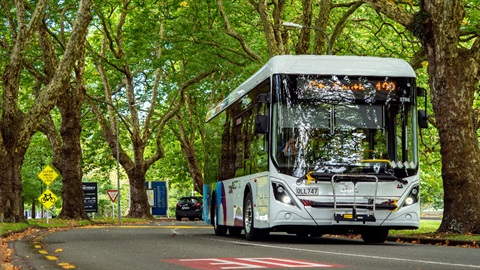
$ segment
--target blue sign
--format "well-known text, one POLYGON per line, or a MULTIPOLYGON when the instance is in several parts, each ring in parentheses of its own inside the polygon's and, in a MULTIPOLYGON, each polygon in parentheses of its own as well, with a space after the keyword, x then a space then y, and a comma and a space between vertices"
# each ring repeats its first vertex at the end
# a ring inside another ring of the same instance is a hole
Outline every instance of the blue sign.
POLYGON ((147 188, 148 189, 153 190, 153 200, 151 201, 152 211, 152 215, 165 216, 167 215, 168 206, 167 183, 165 182, 146 182, 145 184, 147 188))

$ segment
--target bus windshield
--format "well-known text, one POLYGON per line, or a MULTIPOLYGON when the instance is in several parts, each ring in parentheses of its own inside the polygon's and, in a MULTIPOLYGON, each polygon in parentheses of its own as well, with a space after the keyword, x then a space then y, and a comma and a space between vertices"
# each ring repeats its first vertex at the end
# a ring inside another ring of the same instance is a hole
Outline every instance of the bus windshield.
POLYGON ((279 172, 300 178, 313 171, 317 177, 329 177, 334 174, 345 173, 354 173, 375 174, 380 177, 400 178, 415 174, 418 169, 416 122, 415 98, 412 78, 332 76, 304 75, 276 75, 274 89, 272 148, 272 157, 279 172))

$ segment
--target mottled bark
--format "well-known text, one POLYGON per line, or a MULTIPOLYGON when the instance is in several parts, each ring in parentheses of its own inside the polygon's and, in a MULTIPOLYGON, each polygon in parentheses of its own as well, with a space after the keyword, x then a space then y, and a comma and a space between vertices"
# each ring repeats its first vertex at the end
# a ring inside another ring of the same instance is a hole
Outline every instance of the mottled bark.
POLYGON ((10 58, 10 63, 3 75, 3 89, 2 118, 0 122, 1 139, 0 144, 0 169, 3 173, 0 177, 0 184, 2 188, 0 192, 0 221, 24 221, 23 202, 21 195, 22 187, 20 172, 26 150, 35 131, 39 128, 41 121, 53 107, 69 80, 72 68, 79 55, 77 45, 84 40, 91 17, 90 12, 91 0, 83 0, 80 4, 72 34, 62 59, 51 81, 39 94, 30 110, 24 115, 18 108, 18 93, 20 86, 20 74, 22 70, 22 56, 25 51, 26 44, 30 41, 33 34, 41 23, 47 1, 38 1, 27 27, 25 23, 25 10, 21 1, 17 1, 16 6, 18 29, 14 46, 10 58))
MULTIPOLYGON (((50 140, 54 156, 53 160, 53 164, 58 170, 62 176, 62 206, 59 218, 86 219, 90 219, 84 209, 83 198, 82 178, 83 174, 82 169, 81 130, 81 108, 83 103, 84 97, 82 88, 84 84, 83 78, 84 62, 85 42, 78 43, 79 49, 79 58, 75 72, 76 84, 66 84, 65 90, 60 91, 63 93, 57 104, 62 119, 60 133, 57 132, 54 122, 48 117, 45 119, 44 132, 50 140)), ((39 44, 42 49, 45 66, 43 71, 46 75, 46 84, 52 80, 59 61, 55 52, 54 45, 45 25, 39 29, 39 44)))
POLYGON ((324 31, 324 33, 320 33, 317 29, 314 41, 314 54, 320 55, 325 53, 325 44, 329 42, 329 39, 326 34, 326 30, 330 17, 330 12, 332 8, 332 0, 320 0, 320 5, 321 7, 315 19, 315 23, 314 28, 320 29, 324 31))
MULTIPOLYGON (((480 203, 480 151, 478 144, 478 139, 472 119, 472 110, 475 90, 480 78, 479 74, 480 58, 474 59, 478 52, 461 48, 458 45, 460 30, 465 11, 461 1, 457 0, 447 4, 436 1, 425 1, 423 9, 429 16, 425 26, 424 45, 427 50, 429 65, 428 71, 430 78, 429 82, 433 108, 435 112, 437 127, 439 132, 442 158, 442 174, 444 190, 444 213, 440 231, 464 233, 480 233, 480 213, 477 208, 480 203)), ((476 43, 480 43, 478 36, 476 43)))
POLYGON ((21 194, 22 186, 20 170, 24 157, 23 157, 30 142, 29 131, 21 128, 19 125, 24 119, 24 115, 19 111, 18 104, 18 98, 20 83, 20 76, 22 69, 22 57, 28 44, 41 21, 48 1, 44 0, 38 2, 28 24, 26 21, 26 12, 23 1, 15 1, 15 7, 5 6, 9 3, 2 3, 3 8, 8 9, 15 8, 17 17, 16 24, 13 21, 10 17, 12 34, 15 39, 11 47, 9 63, 5 68, 3 73, 2 80, 3 89, 2 96, 2 117, 0 121, 0 130, 1 134, 0 145, 0 169, 2 172, 0 179, 0 220, 15 222, 24 220, 23 208, 21 194), (19 141, 19 135, 27 136, 21 141, 19 141), (18 26, 15 30, 14 25, 18 26))
POLYGON ((130 208, 129 212, 128 217, 137 218, 146 218, 153 219, 150 209, 146 192, 145 177, 146 170, 141 164, 139 165, 135 165, 132 169, 127 171, 127 173, 130 185, 130 208))
POLYGON ((297 43, 295 47, 296 54, 308 54, 312 29, 309 27, 312 27, 312 20, 313 16, 312 11, 313 13, 312 6, 312 0, 302 0, 302 8, 303 6, 302 15, 302 20, 301 25, 306 26, 300 30, 300 35, 297 43))
POLYGON ((274 1, 271 3, 266 0, 249 0, 258 13, 262 22, 264 34, 267 41, 268 53, 270 57, 286 53, 286 48, 284 47, 283 34, 282 36, 283 26, 282 27, 283 19, 283 13, 285 6, 285 0, 274 1), (270 14, 270 3, 273 7, 271 16, 270 14))
POLYGON ((463 48, 459 44, 462 23, 465 15, 465 8, 462 0, 443 1, 433 0, 421 2, 420 12, 414 15, 410 14, 394 4, 390 1, 364 1, 379 11, 384 13, 409 29, 420 39, 426 49, 428 62, 429 83, 432 103, 436 119, 436 126, 439 132, 442 158, 442 174, 444 190, 444 214, 439 231, 445 232, 468 233, 480 233, 480 214, 478 207, 480 200, 480 155, 472 108, 474 99, 474 93, 480 79, 480 39, 478 35, 470 49, 463 48))

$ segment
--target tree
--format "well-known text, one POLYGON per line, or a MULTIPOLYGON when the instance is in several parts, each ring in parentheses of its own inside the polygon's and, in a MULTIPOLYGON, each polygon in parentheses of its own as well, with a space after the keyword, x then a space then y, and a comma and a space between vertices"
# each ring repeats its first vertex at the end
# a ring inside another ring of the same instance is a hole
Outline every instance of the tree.
POLYGON ((194 112, 194 105, 195 101, 189 96, 187 96, 184 105, 185 112, 179 111, 175 117, 175 121, 169 122, 169 126, 177 139, 180 143, 181 150, 187 162, 188 171, 193 181, 194 190, 203 195, 203 186, 204 182, 203 175, 203 166, 201 166, 198 157, 204 157, 198 153, 195 146, 197 140, 205 141, 205 136, 202 130, 202 124, 197 121, 202 118, 194 112))
POLYGON ((430 92, 437 127, 439 132, 442 160, 442 172, 444 192, 444 214, 439 231, 444 232, 467 233, 480 233, 480 214, 477 210, 480 200, 480 154, 478 134, 478 107, 474 108, 475 92, 479 86, 480 76, 480 53, 479 10, 477 1, 467 1, 455 0, 446 2, 442 1, 419 1, 416 14, 410 4, 396 4, 391 1, 365 1, 373 8, 401 24, 417 36, 426 50, 428 65, 430 92))
MULTIPOLYGON (((78 218, 87 219, 89 218, 84 209, 83 202, 82 175, 82 152, 80 140, 81 138, 81 113, 84 96, 84 78, 83 78, 85 62, 85 39, 78 44, 78 52, 79 56, 74 68, 75 73, 74 77, 75 81, 67 84, 61 92, 62 96, 56 104, 61 116, 61 126, 58 133, 55 124, 50 114, 48 114, 43 125, 40 127, 50 140, 53 151, 53 164, 59 171, 62 176, 63 185, 62 192, 62 209, 59 216, 61 218, 78 218)), ((66 5, 61 11, 57 10, 52 11, 53 14, 60 14, 59 19, 55 20, 55 16, 49 16, 49 25, 60 26, 57 36, 52 29, 45 23, 39 27, 38 36, 44 64, 42 72, 35 70, 34 65, 30 66, 29 69, 39 82, 46 85, 52 80, 59 62, 58 55, 54 49, 57 48, 62 51, 64 50, 67 40, 63 29, 72 27, 70 25, 64 26, 63 23, 69 21, 67 18, 70 5, 66 5), (57 46, 53 43, 55 39, 57 46)))
MULTIPOLYGON (((440 230, 458 232, 479 232, 479 213, 475 213, 480 197, 476 191, 480 186, 479 145, 479 125, 478 92, 475 106, 475 91, 479 83, 479 49, 480 45, 478 25, 480 11, 473 1, 454 1, 447 4, 442 1, 415 1, 415 5, 408 1, 392 1, 388 0, 376 1, 343 1, 321 0, 315 7, 310 0, 289 2, 283 1, 249 0, 259 19, 251 20, 262 30, 267 44, 269 56, 293 53, 302 54, 307 53, 324 54, 326 45, 330 44, 333 53, 345 54, 370 55, 391 56, 409 59, 413 68, 421 68, 427 59, 432 102, 440 138, 445 196, 445 214, 440 230), (283 22, 289 20, 304 26, 296 36, 292 39, 289 32, 282 30, 283 22), (288 43, 296 38, 293 47, 288 43)), ((242 14, 245 9, 242 3, 233 3, 216 0, 218 9, 225 26, 225 32, 239 43, 251 57, 258 60, 256 50, 249 50, 252 39, 244 34, 246 26, 233 26, 235 19, 243 16, 250 17, 252 13, 242 14)))
POLYGON ((16 1, 15 7, 10 7, 7 2, 2 2, 2 8, 4 23, 10 27, 10 35, 2 41, 9 53, 9 63, 4 69, 2 75, 2 116, 0 120, 0 169, 3 173, 0 177, 0 184, 2 188, 0 192, 0 220, 14 222, 24 220, 22 193, 21 168, 25 153, 32 137, 47 114, 55 105, 70 77, 70 73, 79 55, 78 45, 85 39, 88 25, 91 19, 90 11, 91 1, 85 0, 80 2, 73 30, 64 54, 52 79, 40 92, 31 107, 22 111, 19 105, 19 92, 25 51, 42 21, 48 1, 41 0, 36 3, 34 11, 30 10, 27 15, 27 9, 22 1, 16 1), (9 11, 15 10, 16 20, 9 11))
POLYGON ((143 217, 152 218, 146 193, 145 176, 148 169, 165 155, 162 144, 162 133, 168 122, 179 110, 183 104, 185 90, 210 75, 212 70, 196 70, 188 74, 188 61, 181 56, 179 60, 162 58, 163 52, 169 44, 164 40, 163 31, 167 16, 168 8, 151 10, 146 8, 148 4, 126 0, 121 3, 121 7, 104 6, 98 5, 95 12, 100 19, 101 31, 99 32, 100 42, 91 42, 91 51, 99 76, 99 83, 103 88, 103 97, 98 93, 91 93, 89 103, 101 126, 113 156, 117 156, 128 177, 130 185, 130 217, 143 217), (117 121, 121 124, 122 128, 128 135, 128 140, 124 144, 120 140, 117 154, 117 138, 121 138, 117 133, 117 121), (156 41, 147 40, 138 33, 150 32, 156 41), (155 151, 146 157, 147 147, 154 147, 155 151))

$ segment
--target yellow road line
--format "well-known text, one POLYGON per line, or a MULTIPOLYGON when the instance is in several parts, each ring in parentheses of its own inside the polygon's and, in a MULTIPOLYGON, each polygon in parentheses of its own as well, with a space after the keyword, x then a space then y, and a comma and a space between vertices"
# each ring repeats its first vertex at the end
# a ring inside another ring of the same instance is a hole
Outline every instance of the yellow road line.
POLYGON ((56 264, 60 266, 64 269, 73 269, 77 268, 73 265, 65 262, 61 263, 58 263, 56 264))

